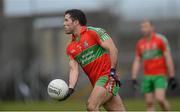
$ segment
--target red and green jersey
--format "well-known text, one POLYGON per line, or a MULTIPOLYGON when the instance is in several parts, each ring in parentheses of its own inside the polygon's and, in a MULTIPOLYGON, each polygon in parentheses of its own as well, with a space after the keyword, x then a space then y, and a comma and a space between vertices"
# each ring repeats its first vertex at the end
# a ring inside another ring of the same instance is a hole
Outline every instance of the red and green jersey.
POLYGON ((68 45, 66 50, 68 55, 70 58, 70 60, 76 60, 80 65, 83 69, 86 74, 87 74, 92 85, 94 86, 97 80, 100 76, 108 75, 110 72, 111 63, 109 54, 108 53, 105 49, 100 46, 102 41, 104 41, 110 38, 110 37, 104 30, 100 28, 90 27, 83 26, 81 30, 80 37, 76 37, 75 35, 72 35, 72 40, 70 44, 68 45))
POLYGON ((167 68, 166 63, 165 56, 163 55, 165 51, 170 50, 170 48, 167 39, 163 35, 159 34, 157 34, 153 32, 149 40, 145 37, 139 40, 136 46, 136 56, 138 56, 143 60, 144 70, 144 74, 147 75, 156 75, 167 74, 167 68))

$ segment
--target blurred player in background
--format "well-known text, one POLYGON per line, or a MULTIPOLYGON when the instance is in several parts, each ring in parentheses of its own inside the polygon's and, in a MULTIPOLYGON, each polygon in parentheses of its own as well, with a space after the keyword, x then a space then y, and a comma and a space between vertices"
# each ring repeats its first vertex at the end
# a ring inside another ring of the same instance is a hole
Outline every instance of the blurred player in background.
POLYGON ((124 106, 122 101, 118 93, 119 88, 120 86, 120 82, 117 75, 116 70, 118 51, 113 41, 110 36, 106 33, 106 31, 100 28, 86 26, 86 22, 87 22, 85 14, 80 10, 74 9, 70 10, 65 11, 64 21, 64 29, 66 34, 72 34, 71 41, 67 47, 67 53, 69 57, 70 61, 69 62, 70 69, 69 84, 69 92, 67 96, 64 100, 68 98, 73 92, 78 79, 78 75, 79 73, 78 68, 78 64, 82 67, 84 71, 87 75, 90 81, 93 86, 93 89, 87 103, 87 110, 90 111, 98 111, 100 107, 100 106, 104 106, 106 110, 124 110, 124 106))
POLYGON ((151 21, 147 20, 146 20, 141 23, 141 29, 143 36, 138 42, 136 46, 136 52, 135 57, 132 68, 132 82, 134 86, 135 89, 137 89, 138 85, 137 79, 137 75, 140 68, 141 61, 143 62, 144 68, 144 78, 142 83, 141 90, 144 93, 148 111, 153 111, 154 109, 154 101, 156 100, 159 104, 163 110, 170 110, 170 106, 166 98, 165 94, 167 86, 167 78, 169 78, 169 85, 171 89, 175 89, 177 85, 177 82, 174 77, 174 66, 168 42, 165 36, 158 34, 154 31, 154 27, 151 21))

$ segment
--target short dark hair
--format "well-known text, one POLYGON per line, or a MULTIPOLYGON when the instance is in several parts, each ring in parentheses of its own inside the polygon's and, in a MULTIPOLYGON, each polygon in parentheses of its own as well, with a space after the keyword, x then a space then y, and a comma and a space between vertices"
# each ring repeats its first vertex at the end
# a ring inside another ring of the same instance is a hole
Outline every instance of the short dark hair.
POLYGON ((71 10, 67 10, 65 13, 65 15, 68 14, 71 16, 72 20, 78 20, 80 24, 80 25, 85 26, 87 24, 87 20, 85 15, 84 12, 78 9, 69 9, 71 10))

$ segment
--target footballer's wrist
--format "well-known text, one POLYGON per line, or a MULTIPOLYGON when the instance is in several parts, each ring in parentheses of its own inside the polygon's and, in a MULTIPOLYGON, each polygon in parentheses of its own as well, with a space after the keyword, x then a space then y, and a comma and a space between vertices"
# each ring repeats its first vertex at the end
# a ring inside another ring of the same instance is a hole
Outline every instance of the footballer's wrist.
POLYGON ((137 77, 132 76, 131 79, 132 80, 137 80, 137 77))
POLYGON ((69 90, 73 90, 74 92, 74 88, 73 87, 69 87, 69 90))
POLYGON ((74 88, 70 88, 69 86, 69 90, 73 90, 74 92, 74 88))
POLYGON ((175 77, 174 76, 170 76, 169 79, 175 79, 175 77))
POLYGON ((116 67, 115 66, 111 66, 111 69, 116 69, 116 67))
POLYGON ((173 77, 169 77, 168 81, 169 79, 170 83, 171 81, 175 81, 175 78, 173 77))
POLYGON ((115 75, 116 73, 116 69, 115 68, 111 68, 110 71, 110 75, 115 75))
POLYGON ((74 88, 69 88, 69 92, 72 94, 74 92, 74 88))
POLYGON ((176 81, 177 80, 173 77, 172 77, 170 78, 169 79, 170 82, 176 81))
POLYGON ((137 84, 138 83, 136 79, 132 79, 132 82, 133 84, 137 84))
POLYGON ((70 83, 68 87, 74 89, 75 87, 75 85, 71 84, 70 83))

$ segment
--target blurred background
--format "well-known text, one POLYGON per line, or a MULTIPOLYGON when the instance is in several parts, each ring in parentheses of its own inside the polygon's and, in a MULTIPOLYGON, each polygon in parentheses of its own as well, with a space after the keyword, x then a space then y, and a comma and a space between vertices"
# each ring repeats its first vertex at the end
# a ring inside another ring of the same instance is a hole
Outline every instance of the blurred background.
MULTIPOLYGON (((76 8, 82 10, 86 13, 88 20, 88 25, 103 28, 109 33, 115 42, 119 50, 119 69, 121 73, 121 79, 123 85, 120 91, 121 96, 125 99, 139 98, 143 98, 143 96, 139 91, 135 92, 133 91, 130 78, 132 62, 134 57, 135 44, 141 36, 140 27, 140 22, 144 19, 150 19, 155 23, 156 31, 165 35, 169 41, 172 51, 175 67, 177 80, 180 80, 180 37, 180 0, 85 0, 11 0, 0 0, 0 89, 0 102, 9 101, 51 101, 47 93, 47 85, 52 79, 59 78, 66 80, 68 83, 68 59, 66 55, 66 47, 67 43, 70 39, 69 36, 64 34, 63 28, 64 10, 76 8)), ((72 99, 76 99, 86 102, 92 88, 86 76, 81 69, 81 72, 76 91, 72 97, 72 99)), ((171 92, 169 88, 166 95, 171 98, 173 97, 178 98, 180 97, 180 86, 175 90, 171 92)), ((142 70, 139 74, 139 81, 141 81, 143 74, 142 76, 142 70)))

